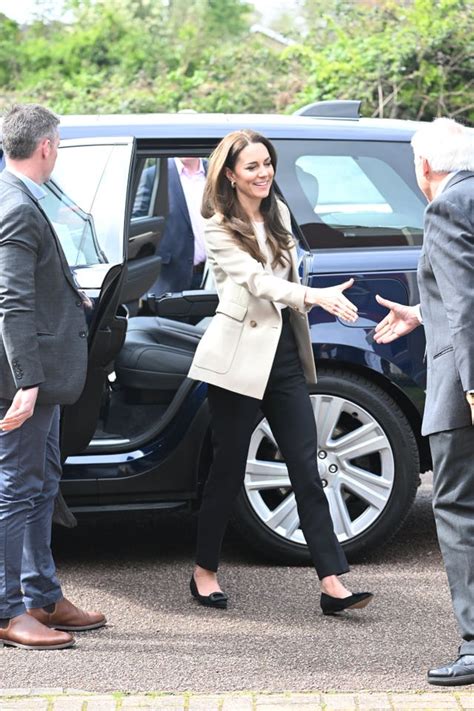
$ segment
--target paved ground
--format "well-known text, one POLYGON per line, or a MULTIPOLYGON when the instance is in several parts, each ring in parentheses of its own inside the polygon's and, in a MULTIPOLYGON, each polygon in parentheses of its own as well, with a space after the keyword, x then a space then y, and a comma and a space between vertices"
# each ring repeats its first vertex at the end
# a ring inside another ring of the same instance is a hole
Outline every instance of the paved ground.
POLYGON ((159 694, 137 695, 86 695, 75 693, 59 694, 52 691, 48 694, 37 694, 19 697, 0 698, 0 711, 136 711, 140 709, 150 711, 436 711, 466 711, 474 709, 474 693, 464 691, 435 693, 385 693, 381 692, 337 693, 316 693, 256 694, 252 693, 217 695, 203 695, 189 694, 177 695, 159 694))
POLYGON ((230 692, 329 692, 433 690, 425 682, 426 667, 455 658, 458 641, 446 582, 435 537, 429 498, 429 484, 423 486, 408 522, 391 546, 354 567, 347 581, 355 589, 371 589, 377 594, 374 603, 364 610, 336 618, 323 618, 318 609, 318 588, 312 568, 276 567, 263 563, 231 537, 225 545, 222 581, 232 600, 228 611, 202 609, 190 599, 188 589, 194 538, 194 521, 180 518, 141 527, 124 520, 110 524, 84 525, 72 532, 59 530, 56 535, 56 555, 66 594, 81 605, 101 607, 111 620, 108 628, 78 635, 78 646, 72 650, 44 653, 7 649, 0 650, 0 687, 7 689, 67 688, 102 693, 117 691, 208 694, 230 692))

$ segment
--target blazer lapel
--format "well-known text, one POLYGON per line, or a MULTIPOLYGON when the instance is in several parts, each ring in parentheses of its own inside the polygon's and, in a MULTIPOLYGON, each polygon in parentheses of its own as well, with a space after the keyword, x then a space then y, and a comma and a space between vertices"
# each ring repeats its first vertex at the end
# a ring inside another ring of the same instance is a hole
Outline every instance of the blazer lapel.
MULTIPOLYGON (((290 273, 288 281, 295 283, 300 283, 297 255, 296 249, 292 248, 289 252, 290 256, 290 273)), ((270 263, 266 262, 264 266, 265 271, 272 274, 273 272, 272 268, 270 263)), ((281 315, 280 309, 272 301, 272 304, 277 311, 281 315)))

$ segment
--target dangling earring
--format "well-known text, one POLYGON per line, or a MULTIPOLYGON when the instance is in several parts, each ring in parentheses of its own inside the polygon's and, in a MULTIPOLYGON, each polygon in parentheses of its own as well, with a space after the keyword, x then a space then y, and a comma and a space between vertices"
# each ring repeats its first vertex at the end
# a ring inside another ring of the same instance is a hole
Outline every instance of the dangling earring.
POLYGON ((231 180, 231 185, 232 189, 235 189, 236 182, 235 180, 231 180))

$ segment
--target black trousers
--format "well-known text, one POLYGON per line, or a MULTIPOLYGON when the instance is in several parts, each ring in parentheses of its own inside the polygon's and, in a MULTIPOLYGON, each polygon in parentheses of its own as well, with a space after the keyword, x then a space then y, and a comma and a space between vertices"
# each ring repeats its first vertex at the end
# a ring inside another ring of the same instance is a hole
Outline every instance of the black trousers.
POLYGON ((300 522, 319 578, 349 571, 347 560, 334 532, 328 504, 318 472, 317 459, 317 435, 313 412, 292 329, 289 320, 289 310, 285 308, 282 331, 267 387, 262 401, 211 385, 208 388, 214 455, 213 461, 205 487, 199 516, 196 563, 206 569, 217 572, 222 542, 233 505, 243 483, 250 440, 260 409, 267 419, 288 468, 291 484, 295 495, 300 522))

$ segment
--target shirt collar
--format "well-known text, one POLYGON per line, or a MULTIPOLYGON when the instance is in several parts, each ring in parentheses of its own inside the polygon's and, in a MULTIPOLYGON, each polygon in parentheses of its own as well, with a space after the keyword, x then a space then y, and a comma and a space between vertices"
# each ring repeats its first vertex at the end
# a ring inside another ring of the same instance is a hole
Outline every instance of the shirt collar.
POLYGON ((436 196, 434 197, 438 197, 444 190, 451 179, 458 171, 453 171, 449 173, 445 176, 445 177, 439 184, 436 192, 436 196))
POLYGON ((16 177, 21 180, 31 193, 35 199, 39 200, 43 199, 46 195, 46 191, 37 183, 27 176, 11 167, 8 167, 7 170, 16 177))
MULTIPOLYGON (((181 160, 179 158, 175 158, 175 162, 178 172, 180 176, 184 174, 189 177, 189 174, 181 160)), ((205 176, 205 173, 202 159, 200 159, 199 165, 199 169, 195 174, 194 172, 192 176, 199 175, 205 176)))

